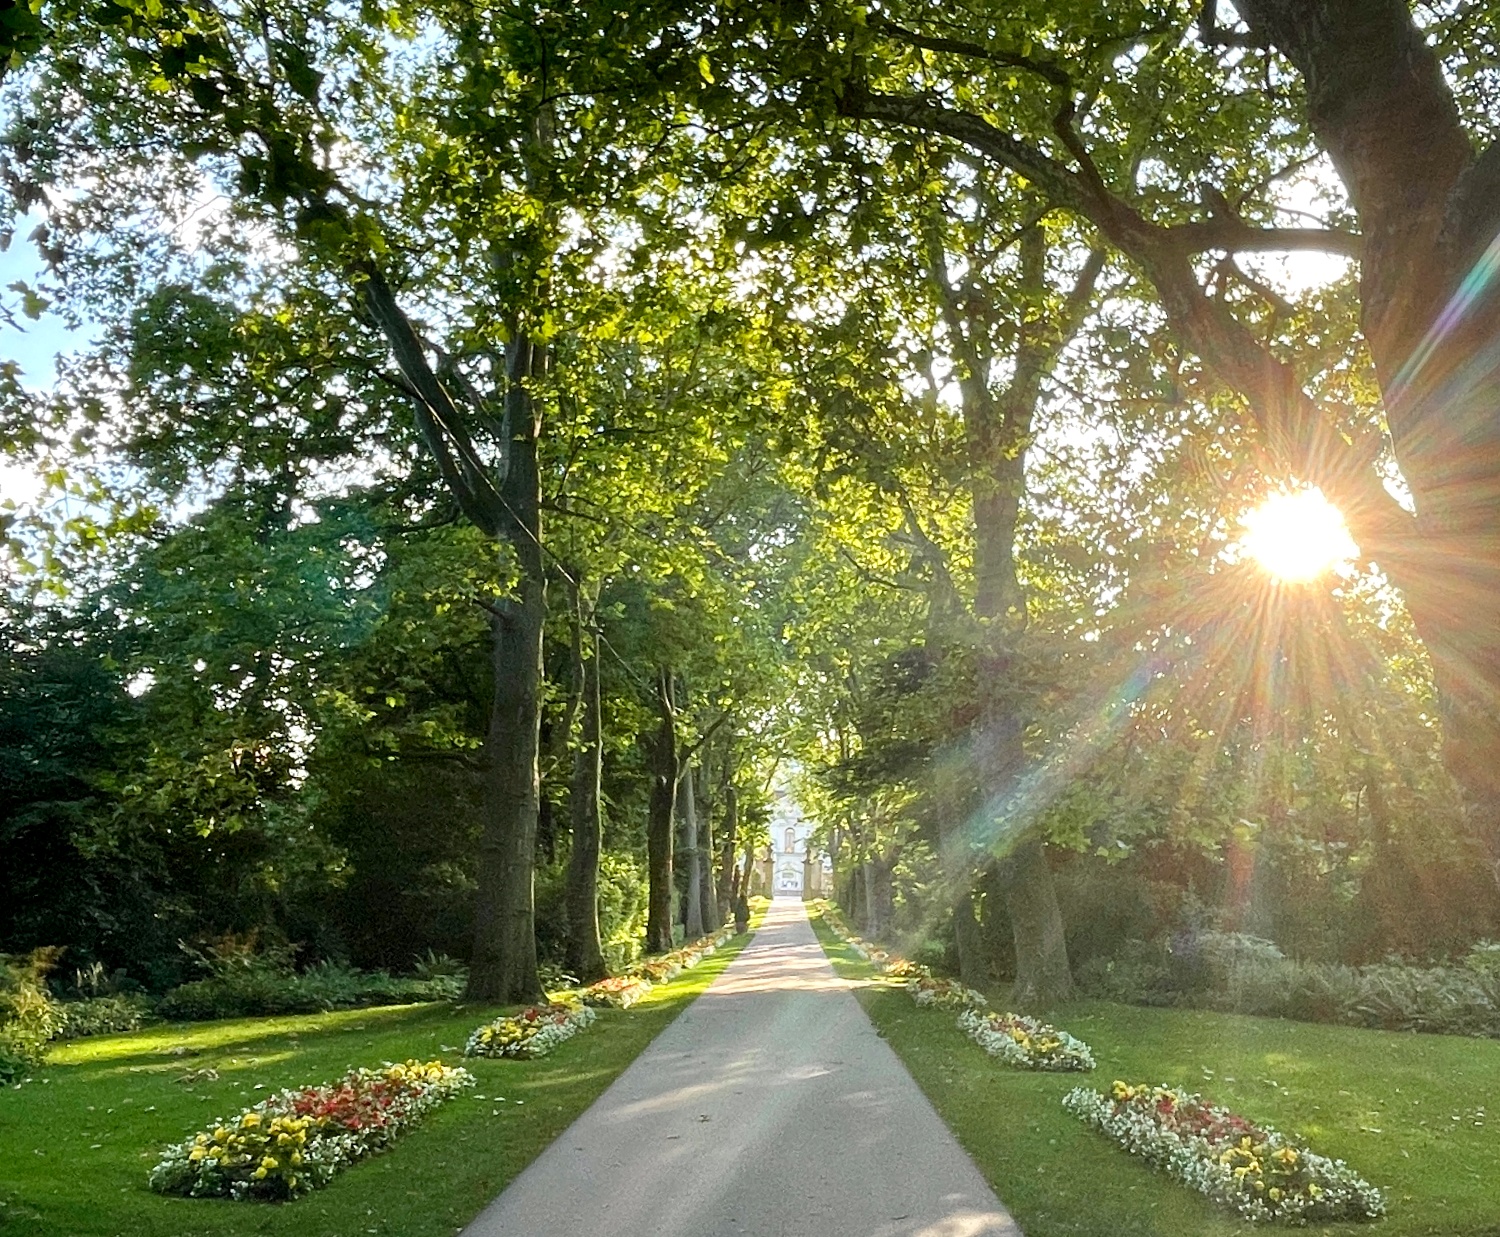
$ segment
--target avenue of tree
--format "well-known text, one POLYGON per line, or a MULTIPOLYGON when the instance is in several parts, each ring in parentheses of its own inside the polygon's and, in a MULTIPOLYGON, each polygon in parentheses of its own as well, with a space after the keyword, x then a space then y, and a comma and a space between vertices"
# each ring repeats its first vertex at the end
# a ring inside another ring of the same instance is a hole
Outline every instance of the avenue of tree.
POLYGON ((182 975, 181 941, 260 937, 369 965, 404 966, 422 948, 462 955, 475 999, 534 999, 550 966, 586 979, 719 925, 747 889, 775 795, 794 784, 860 923, 927 943, 972 982, 1013 977, 1021 1005, 1067 997, 1080 963, 1200 913, 1320 957, 1442 954, 1500 929, 1500 352, 1500 101, 1494 42, 1500 4, 1352 0, 597 5, 578 3, 48 0, 1 9, 0 162, 13 231, 48 267, 3 306, 17 323, 49 311, 86 325, 96 342, 46 376, 0 368, 0 451, 46 480, 42 498, 6 510, 0 682, 0 950, 60 943, 161 986, 182 975), (1240 518, 1269 493, 1310 484, 1340 507, 1360 554, 1343 574, 1281 586, 1234 550, 1240 518))

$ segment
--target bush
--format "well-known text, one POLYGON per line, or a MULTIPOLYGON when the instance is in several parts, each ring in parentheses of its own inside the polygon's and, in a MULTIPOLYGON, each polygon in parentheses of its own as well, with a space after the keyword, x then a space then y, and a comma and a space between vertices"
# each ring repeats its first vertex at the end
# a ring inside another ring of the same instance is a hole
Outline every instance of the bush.
POLYGON ((173 989, 161 1001, 157 1011, 166 1019, 189 1021, 223 1018, 317 1012, 331 1009, 457 999, 466 984, 461 968, 416 977, 395 977, 383 971, 368 972, 340 963, 324 961, 298 974, 292 964, 292 951, 284 946, 258 950, 252 945, 228 940, 198 958, 211 974, 173 989))
POLYGON ((629 856, 607 853, 601 855, 598 889, 598 900, 601 942, 606 964, 612 974, 622 972, 641 957, 646 925, 648 888, 645 874, 639 864, 629 856))
POLYGON ((61 1025, 62 1017, 46 986, 45 977, 61 951, 57 949, 39 949, 24 957, 0 955, 0 1082, 8 1083, 42 1063, 50 1040, 61 1025))
POLYGON ((1160 943, 1129 942, 1116 959, 1092 959, 1078 969, 1078 985, 1088 995, 1135 1004, 1194 1006, 1246 1014, 1392 1030, 1500 1037, 1500 972, 1491 945, 1477 947, 1457 965, 1423 967, 1394 960, 1360 967, 1285 958, 1272 942, 1239 934, 1203 933, 1198 939, 1192 972, 1173 964, 1172 951, 1160 943))
POLYGON ((1077 968, 1076 978, 1079 988, 1084 994, 1102 999, 1149 1006, 1168 1006, 1182 1003, 1183 992, 1174 983, 1174 970, 1169 952, 1160 944, 1127 940, 1117 956, 1111 958, 1094 956, 1077 968))
POLYGON ((136 1030, 153 1019, 154 1011, 151 1000, 140 994, 113 994, 63 1002, 57 1007, 60 1015, 58 1028, 53 1033, 53 1039, 68 1039, 136 1030))

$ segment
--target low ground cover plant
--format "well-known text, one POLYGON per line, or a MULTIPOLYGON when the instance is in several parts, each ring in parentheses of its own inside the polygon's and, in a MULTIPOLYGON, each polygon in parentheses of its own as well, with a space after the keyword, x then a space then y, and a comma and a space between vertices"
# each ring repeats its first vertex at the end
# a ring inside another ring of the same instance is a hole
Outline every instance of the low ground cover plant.
POLYGON ((547 1055, 558 1045, 590 1026, 597 1016, 590 1006, 566 1002, 551 1002, 528 1007, 516 1015, 499 1017, 477 1028, 471 1033, 464 1049, 464 1056, 533 1059, 547 1055))
POLYGON ((1384 1213, 1383 1194, 1344 1164, 1299 1147, 1275 1130, 1208 1103, 1201 1096, 1169 1087, 1134 1085, 1115 1080, 1109 1094, 1077 1087, 1062 1100, 1066 1110, 1182 1183, 1249 1220, 1307 1222, 1375 1219, 1384 1213))
POLYGON ((1088 1071, 1094 1068, 1095 1060, 1089 1044, 1038 1019, 1014 1013, 993 1013, 981 1008, 968 1007, 959 1015, 958 1024, 963 1031, 993 1057, 1018 1068, 1050 1072, 1088 1071))
POLYGON ((156 1192, 194 1197, 225 1197, 243 1200, 288 1200, 326 1184, 340 1169, 384 1149, 426 1113, 475 1083, 468 1070, 412 1060, 399 1064, 387 1063, 378 1070, 356 1068, 334 1083, 283 1091, 168 1148, 150 1174, 149 1184, 156 1192))
POLYGON ((136 1030, 156 1019, 153 1002, 141 993, 121 993, 84 998, 80 1000, 60 1002, 58 1006, 59 1024, 53 1035, 53 1039, 70 1039, 136 1030))

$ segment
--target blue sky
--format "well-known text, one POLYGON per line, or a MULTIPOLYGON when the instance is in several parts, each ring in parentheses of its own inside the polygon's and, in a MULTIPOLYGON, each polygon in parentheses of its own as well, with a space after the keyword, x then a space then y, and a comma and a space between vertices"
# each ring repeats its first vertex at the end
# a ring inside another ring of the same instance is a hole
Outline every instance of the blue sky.
MULTIPOLYGON (((17 312, 16 316, 24 331, 0 322, 0 357, 18 362, 23 370, 25 384, 34 389, 49 387, 53 380, 55 359, 61 353, 81 348, 88 343, 88 332, 70 330, 58 315, 47 311, 37 322, 26 319, 17 312)), ((15 305, 20 298, 8 289, 10 284, 20 280, 35 286, 42 277, 42 263, 33 243, 25 239, 35 225, 35 219, 28 217, 16 221, 14 238, 8 250, 0 255, 0 290, 6 304, 15 305)))

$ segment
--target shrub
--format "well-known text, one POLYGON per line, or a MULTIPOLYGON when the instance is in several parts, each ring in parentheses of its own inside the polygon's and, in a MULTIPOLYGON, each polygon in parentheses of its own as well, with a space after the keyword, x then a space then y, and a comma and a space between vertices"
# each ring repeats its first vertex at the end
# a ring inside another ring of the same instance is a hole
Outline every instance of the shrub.
POLYGON ((601 943, 606 965, 612 973, 625 970, 641 957, 646 925, 648 885, 641 867, 632 857, 605 853, 600 860, 598 897, 601 943))
POLYGON ((330 1009, 457 999, 463 991, 465 980, 462 971, 413 977, 394 977, 383 971, 366 972, 341 963, 323 961, 298 974, 292 967, 292 951, 284 946, 258 950, 235 941, 218 945, 198 958, 211 974, 173 989, 160 1001, 159 1012, 164 1018, 188 1021, 250 1016, 316 1012, 330 1009))
POLYGON ((0 955, 0 1082, 9 1082, 43 1062, 48 1042, 62 1025, 62 1015, 47 989, 45 978, 60 951, 56 949, 39 949, 24 958, 0 955))
POLYGON ((141 994, 111 994, 64 1002, 59 1006, 60 1020, 58 1028, 53 1035, 53 1039, 67 1039, 137 1030, 155 1016, 152 1002, 141 994))
POLYGON ((1475 947, 1458 965, 1419 966, 1394 960, 1360 967, 1285 958, 1272 942, 1238 934, 1202 933, 1195 948, 1198 969, 1190 974, 1170 964, 1161 945, 1132 942, 1113 960, 1090 959, 1077 973, 1081 989, 1091 996, 1137 1004, 1197 1006, 1238 1013, 1390 1030, 1500 1037, 1500 965, 1493 960, 1500 951, 1487 944, 1475 947))

